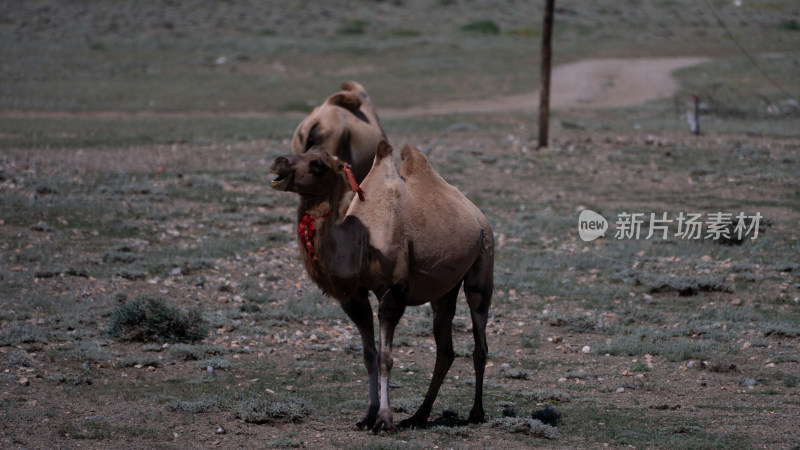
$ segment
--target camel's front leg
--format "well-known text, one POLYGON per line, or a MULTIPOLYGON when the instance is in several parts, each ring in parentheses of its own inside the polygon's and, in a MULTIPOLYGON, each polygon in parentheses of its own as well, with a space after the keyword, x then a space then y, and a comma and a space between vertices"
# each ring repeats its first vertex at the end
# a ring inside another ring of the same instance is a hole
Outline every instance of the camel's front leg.
POLYGON ((355 324, 359 331, 362 340, 364 363, 367 371, 369 384, 369 401, 365 417, 355 425, 360 429, 371 429, 375 424, 379 407, 378 386, 378 352, 375 345, 372 310, 368 298, 368 291, 362 289, 354 297, 341 303, 342 308, 355 324))
POLYGON ((382 429, 391 432, 396 432, 389 400, 389 382, 390 374, 393 364, 392 352, 393 336, 397 325, 405 309, 405 300, 404 290, 393 288, 383 295, 379 303, 380 345, 379 359, 380 375, 380 406, 378 412, 378 419, 371 430, 378 434, 382 429))

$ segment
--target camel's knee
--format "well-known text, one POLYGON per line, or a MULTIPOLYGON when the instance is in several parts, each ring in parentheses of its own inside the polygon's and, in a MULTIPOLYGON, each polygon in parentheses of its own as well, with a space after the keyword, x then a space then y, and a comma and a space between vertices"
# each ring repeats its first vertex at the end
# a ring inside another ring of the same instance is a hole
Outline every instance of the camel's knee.
POLYGON ((484 344, 485 345, 480 345, 476 344, 473 353, 473 360, 477 368, 479 365, 482 367, 486 360, 488 355, 488 346, 484 344))
POLYGON ((376 349, 372 348, 367 348, 365 347, 363 352, 364 364, 367 369, 368 373, 374 372, 378 367, 378 353, 376 349))
POLYGON ((380 368, 382 374, 388 374, 391 370, 393 366, 393 359, 391 351, 381 351, 379 358, 379 362, 380 368))

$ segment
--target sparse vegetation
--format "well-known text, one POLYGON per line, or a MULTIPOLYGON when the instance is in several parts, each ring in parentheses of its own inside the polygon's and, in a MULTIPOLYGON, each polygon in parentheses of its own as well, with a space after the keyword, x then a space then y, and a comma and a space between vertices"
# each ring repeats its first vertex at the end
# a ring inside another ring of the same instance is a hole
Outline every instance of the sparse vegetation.
POLYGON ((263 424, 264 423, 276 423, 287 422, 296 423, 304 420, 313 413, 314 408, 309 402, 301 398, 295 397, 280 397, 278 398, 273 398, 251 399, 243 401, 236 407, 235 412, 236 417, 249 423, 263 424))
POLYGON ((35 343, 46 344, 50 342, 54 337, 53 333, 48 330, 34 324, 19 323, 15 322, 4 327, 0 334, 0 346, 13 346, 23 344, 35 343))
POLYGON ((500 34, 501 29, 494 21, 488 20, 477 20, 464 25, 460 28, 462 31, 479 33, 483 34, 496 35, 500 34))
POLYGON ((513 433, 520 433, 535 437, 550 439, 554 439, 558 437, 558 432, 556 428, 545 424, 538 420, 530 418, 520 418, 504 417, 492 420, 490 423, 492 427, 498 427, 506 431, 513 433))
POLYGON ((119 306, 112 314, 107 330, 108 334, 116 338, 138 342, 192 342, 204 338, 207 332, 207 325, 199 312, 195 310, 185 313, 173 307, 169 306, 162 300, 149 297, 142 297, 130 302, 119 306))

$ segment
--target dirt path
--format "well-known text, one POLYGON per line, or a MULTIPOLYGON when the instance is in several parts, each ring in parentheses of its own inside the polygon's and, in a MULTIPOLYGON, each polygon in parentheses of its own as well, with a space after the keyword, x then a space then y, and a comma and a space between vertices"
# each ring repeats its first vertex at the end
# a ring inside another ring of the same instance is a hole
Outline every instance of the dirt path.
MULTIPOLYGON (((551 108, 555 109, 612 107, 632 105, 672 95, 677 91, 679 84, 672 75, 675 70, 705 62, 706 58, 692 57, 678 58, 614 59, 590 59, 556 67, 553 71, 551 93, 551 108)), ((381 117, 390 118, 397 118, 455 113, 483 113, 534 110, 538 108, 539 96, 537 92, 481 100, 454 101, 438 103, 403 109, 381 108, 381 117)))
MULTIPOLYGON (((672 75, 675 70, 705 62, 707 58, 691 57, 676 58, 604 59, 589 59, 556 67, 552 75, 551 109, 615 107, 638 104, 672 95, 677 91, 679 85, 672 75)), ((442 102, 406 108, 379 108, 381 117, 390 119, 456 113, 484 113, 534 111, 538 108, 539 94, 535 92, 505 96, 481 100, 465 100, 442 102)), ((92 118, 193 117, 271 118, 292 116, 303 117, 302 113, 250 112, 234 112, 216 113, 208 111, 182 112, 177 113, 144 111, 131 112, 115 111, 93 111, 85 112, 0 110, 0 117, 47 118, 77 117, 92 118)))

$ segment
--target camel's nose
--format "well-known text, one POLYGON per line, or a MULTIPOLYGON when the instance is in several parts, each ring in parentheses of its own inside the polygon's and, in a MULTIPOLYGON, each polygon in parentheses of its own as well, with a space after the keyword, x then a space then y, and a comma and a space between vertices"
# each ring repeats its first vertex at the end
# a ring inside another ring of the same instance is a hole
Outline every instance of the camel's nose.
POLYGON ((289 170, 290 171, 291 163, 288 157, 284 156, 280 156, 275 159, 273 164, 270 170, 271 173, 281 174, 289 170))

